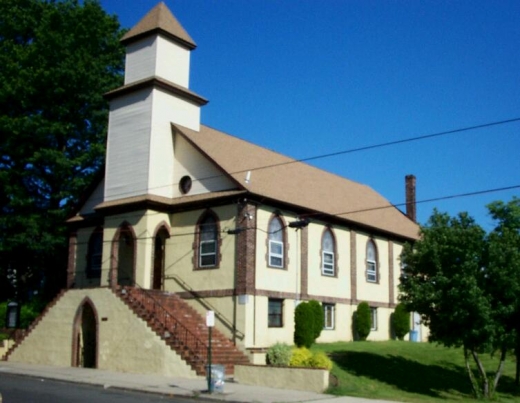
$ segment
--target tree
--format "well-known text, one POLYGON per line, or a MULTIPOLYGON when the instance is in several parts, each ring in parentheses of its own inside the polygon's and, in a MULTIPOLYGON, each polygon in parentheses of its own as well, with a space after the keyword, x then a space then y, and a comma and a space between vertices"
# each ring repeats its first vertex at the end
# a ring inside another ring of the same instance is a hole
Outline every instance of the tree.
POLYGON ((501 332, 503 338, 502 343, 515 349, 516 358, 516 371, 515 384, 520 385, 520 199, 514 197, 510 202, 506 203, 499 201, 492 203, 487 206, 491 216, 497 224, 494 230, 488 235, 488 260, 487 275, 490 291, 493 295, 494 310, 498 320, 502 327, 501 332))
POLYGON ((395 336, 398 340, 403 340, 405 335, 410 332, 410 312, 406 308, 406 307, 403 303, 399 303, 396 307, 392 316, 391 317, 392 321, 392 325, 395 336))
POLYGON ((420 313, 424 322, 430 328, 430 341, 434 341, 449 347, 463 347, 467 371, 475 394, 488 398, 492 397, 500 378, 507 348, 504 342, 504 333, 489 284, 490 273, 486 266, 486 233, 465 212, 454 217, 434 211, 426 226, 421 228, 421 238, 413 246, 406 245, 402 254, 404 273, 401 280, 400 288, 402 292, 400 299, 409 310, 420 313), (498 348, 500 352, 500 364, 491 383, 479 357, 481 352, 490 352, 498 348), (475 377, 470 365, 470 355, 475 362, 479 378, 475 377))
POLYGON ((108 105, 103 97, 104 93, 121 85, 124 53, 119 41, 123 33, 116 17, 108 16, 96 0, 0 0, 0 125, 0 188, 4 189, 0 196, 0 283, 3 283, 2 298, 14 297, 15 287, 19 292, 18 298, 26 298, 29 290, 39 290, 44 280, 50 295, 63 286, 67 250, 65 219, 71 210, 73 203, 103 164, 108 105))
POLYGON ((354 316, 354 324, 355 330, 357 334, 357 338, 362 341, 366 340, 371 330, 371 314, 370 307, 367 302, 361 302, 358 306, 354 316))

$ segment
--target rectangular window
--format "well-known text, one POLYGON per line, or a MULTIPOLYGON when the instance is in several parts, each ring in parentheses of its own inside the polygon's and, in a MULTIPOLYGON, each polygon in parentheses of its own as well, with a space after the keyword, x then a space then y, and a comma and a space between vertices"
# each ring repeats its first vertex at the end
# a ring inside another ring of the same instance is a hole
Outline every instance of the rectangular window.
POLYGON ((376 331, 377 329, 377 308, 373 307, 370 308, 371 312, 371 330, 376 331))
POLYGON ((283 268, 283 243, 278 241, 269 240, 269 266, 273 267, 282 268, 283 268))
POLYGON ((377 275, 376 266, 376 262, 372 261, 367 261, 367 281, 370 282, 377 282, 377 275))
POLYGON ((268 301, 268 327, 283 327, 283 299, 271 299, 271 297, 268 301))
POLYGON ((201 241, 200 246, 200 267, 210 267, 216 265, 216 240, 210 240, 208 241, 201 241))
POLYGON ((325 304, 324 302, 323 306, 324 316, 324 329, 329 330, 333 330, 335 327, 335 305, 333 304, 325 304))
POLYGON ((334 269, 334 254, 331 252, 323 252, 322 255, 322 259, 323 263, 322 272, 323 275, 332 276, 336 275, 335 274, 334 269))

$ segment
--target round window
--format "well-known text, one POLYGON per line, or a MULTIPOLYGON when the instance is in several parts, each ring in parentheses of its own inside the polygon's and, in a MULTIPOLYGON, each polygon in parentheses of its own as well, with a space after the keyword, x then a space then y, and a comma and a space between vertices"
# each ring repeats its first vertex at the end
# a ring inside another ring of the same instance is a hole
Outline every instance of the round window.
POLYGON ((187 194, 191 189, 192 185, 192 181, 191 177, 186 175, 182 177, 179 183, 179 188, 181 193, 183 194, 187 194))

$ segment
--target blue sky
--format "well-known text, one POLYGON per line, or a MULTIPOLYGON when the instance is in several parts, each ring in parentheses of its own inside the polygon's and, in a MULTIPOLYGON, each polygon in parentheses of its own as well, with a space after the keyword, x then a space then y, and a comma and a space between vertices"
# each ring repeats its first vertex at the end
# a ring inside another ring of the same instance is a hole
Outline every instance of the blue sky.
MULTIPOLYGON (((211 101, 202 109, 202 123, 294 158, 299 159, 520 117, 520 1, 472 1, 272 0, 165 0, 166 4, 199 46, 192 52, 190 88, 211 101)), ((394 204, 404 203, 404 176, 413 173, 417 178, 417 201, 520 185, 520 121, 513 123, 310 161, 312 165, 370 186, 394 204)), ((435 208, 453 215, 466 210, 487 230, 492 229, 485 205, 495 200, 507 201, 520 194, 520 187, 512 190, 418 204, 418 221, 424 224, 435 208)), ((123 27, 130 28, 157 4, 158 0, 100 0, 107 13, 117 15, 123 27)))

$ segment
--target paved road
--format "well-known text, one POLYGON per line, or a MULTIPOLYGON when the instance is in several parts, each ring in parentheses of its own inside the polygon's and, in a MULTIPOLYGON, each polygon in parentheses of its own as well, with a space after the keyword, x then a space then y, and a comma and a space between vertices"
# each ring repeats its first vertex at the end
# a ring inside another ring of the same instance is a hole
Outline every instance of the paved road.
POLYGON ((2 373, 0 375, 0 403, 90 403, 94 402, 99 403, 154 403, 159 402, 192 403, 196 400, 179 397, 172 397, 113 389, 110 388, 106 389, 100 387, 49 380, 38 378, 2 373))

